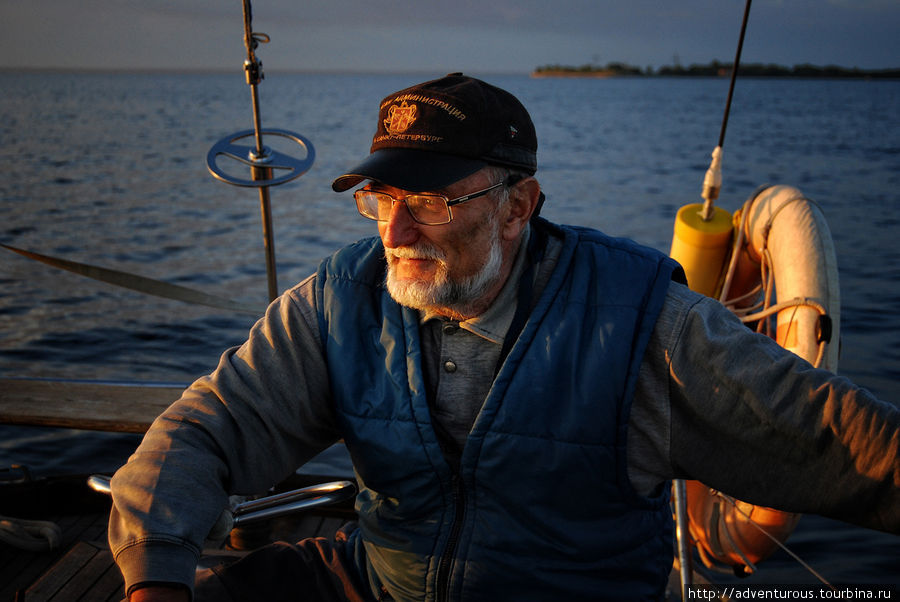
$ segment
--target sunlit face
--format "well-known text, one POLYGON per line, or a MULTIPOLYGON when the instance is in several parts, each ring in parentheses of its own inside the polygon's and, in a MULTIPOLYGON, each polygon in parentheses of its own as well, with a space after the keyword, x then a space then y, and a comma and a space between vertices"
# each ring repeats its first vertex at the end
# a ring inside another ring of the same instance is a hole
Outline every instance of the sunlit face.
MULTIPOLYGON (((500 219, 497 200, 492 194, 453 207, 453 221, 436 227, 415 223, 403 202, 394 203, 389 219, 379 223, 379 232, 384 245, 388 268, 386 283, 390 294, 400 304, 417 309, 431 310, 453 317, 468 317, 479 302, 502 286, 503 251, 499 235, 500 219)), ((438 192, 453 198, 492 185, 487 172, 481 171, 438 192)), ((377 186, 385 192, 401 199, 407 192, 395 188, 377 186)))

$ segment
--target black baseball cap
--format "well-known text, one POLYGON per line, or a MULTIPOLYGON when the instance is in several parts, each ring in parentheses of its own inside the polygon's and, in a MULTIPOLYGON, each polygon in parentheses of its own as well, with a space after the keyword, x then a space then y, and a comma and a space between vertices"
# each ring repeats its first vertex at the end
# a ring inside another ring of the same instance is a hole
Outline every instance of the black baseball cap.
POLYGON ((536 154, 537 142, 534 126, 526 109, 512 94, 482 81, 459 73, 453 74, 407 88, 386 97, 380 105, 378 125, 368 157, 357 166, 333 181, 332 188, 340 193, 368 179, 405 190, 420 192, 443 188, 489 165, 513 168, 533 175, 537 168, 536 154))

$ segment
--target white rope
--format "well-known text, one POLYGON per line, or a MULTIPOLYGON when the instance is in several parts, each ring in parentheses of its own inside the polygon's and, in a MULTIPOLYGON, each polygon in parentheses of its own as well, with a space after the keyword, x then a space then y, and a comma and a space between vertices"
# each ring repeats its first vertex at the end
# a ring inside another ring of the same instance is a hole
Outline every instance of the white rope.
MULTIPOLYGON (((739 319, 744 323, 754 322, 758 320, 761 325, 764 319, 785 309, 793 307, 810 307, 816 310, 823 316, 828 316, 827 309, 819 302, 809 298, 803 297, 798 297, 793 299, 784 301, 768 307, 760 312, 744 315, 738 315, 739 319)), ((820 340, 818 346, 817 357, 811 364, 815 367, 820 367, 824 356, 826 341, 820 340)))
POLYGON ((762 319, 777 313, 785 309, 802 306, 815 308, 821 315, 827 315, 827 310, 822 304, 815 300, 805 297, 795 297, 795 298, 772 305, 761 311, 753 314, 746 315, 740 318, 742 322, 751 322, 762 319))
MULTIPOLYGON (((741 219, 736 238, 732 247, 732 251, 728 269, 726 275, 720 295, 719 300, 725 305, 727 300, 729 304, 735 303, 747 297, 750 293, 737 299, 727 299, 734 275, 740 258, 740 254, 743 247, 747 217, 751 205, 753 201, 759 193, 758 191, 755 195, 746 201, 741 211, 741 219)), ((755 292, 758 289, 754 289, 751 293, 755 292)))
MULTIPOLYGON (((723 302, 732 312, 737 314, 742 313, 747 313, 749 308, 748 307, 740 308, 735 307, 735 305, 742 302, 755 297, 758 296, 762 289, 762 284, 758 284, 748 292, 740 296, 726 300, 727 302, 723 302)), ((761 307, 762 303, 758 303, 751 307, 761 307)))
POLYGON ((60 546, 62 538, 61 529, 54 523, 47 521, 29 520, 0 516, 0 540, 20 549, 38 552, 56 549, 60 546))

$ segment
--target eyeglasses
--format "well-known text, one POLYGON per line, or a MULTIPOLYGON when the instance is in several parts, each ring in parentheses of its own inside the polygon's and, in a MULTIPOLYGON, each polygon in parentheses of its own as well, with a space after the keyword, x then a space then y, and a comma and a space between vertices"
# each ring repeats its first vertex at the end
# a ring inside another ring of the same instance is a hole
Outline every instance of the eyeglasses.
POLYGON ((364 217, 381 222, 388 221, 394 202, 404 202, 409 210, 411 216, 418 223, 425 225, 439 225, 446 224, 452 221, 451 207, 484 195, 508 183, 500 182, 487 188, 450 200, 444 195, 421 193, 414 193, 401 198, 395 198, 386 193, 374 190, 360 189, 355 191, 354 195, 359 213, 364 217))

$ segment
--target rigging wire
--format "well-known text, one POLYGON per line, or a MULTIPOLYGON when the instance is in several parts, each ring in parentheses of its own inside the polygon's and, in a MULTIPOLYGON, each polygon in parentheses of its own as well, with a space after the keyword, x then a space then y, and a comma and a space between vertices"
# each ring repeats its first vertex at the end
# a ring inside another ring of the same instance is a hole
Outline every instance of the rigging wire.
POLYGON ((810 573, 832 590, 836 589, 833 585, 812 567, 777 538, 773 536, 740 507, 736 499, 715 490, 716 495, 726 502, 732 505, 738 513, 742 514, 748 521, 752 525, 800 564, 810 573))
POLYGON ((732 71, 730 81, 729 89, 718 141, 718 146, 723 147, 733 96, 734 89, 744 42, 751 4, 751 0, 747 0, 743 16, 741 29, 732 71))
POLYGON ((737 75, 739 69, 740 61, 752 0, 746 0, 738 43, 733 64, 727 98, 717 146, 712 153, 712 160, 704 178, 702 197, 704 198, 704 203, 700 213, 703 220, 707 221, 711 220, 714 214, 712 202, 718 198, 722 180, 721 165, 724 142, 737 75))

